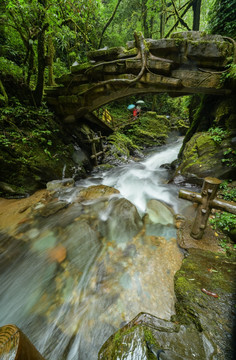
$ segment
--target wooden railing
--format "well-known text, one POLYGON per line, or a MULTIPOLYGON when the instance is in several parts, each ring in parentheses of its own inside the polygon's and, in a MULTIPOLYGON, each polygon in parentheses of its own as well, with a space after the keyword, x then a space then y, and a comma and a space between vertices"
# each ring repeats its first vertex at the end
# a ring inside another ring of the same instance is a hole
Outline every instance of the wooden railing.
POLYGON ((179 192, 179 197, 190 201, 198 203, 197 213, 192 228, 190 235, 196 239, 201 239, 207 224, 208 218, 212 208, 217 209, 223 211, 229 212, 236 215, 236 203, 215 198, 219 184, 222 182, 216 178, 207 177, 204 181, 201 192, 201 194, 182 189, 179 192))
POLYGON ((84 140, 84 142, 91 144, 91 151, 92 155, 89 157, 94 161, 94 165, 97 166, 98 164, 98 157, 102 155, 104 155, 106 148, 105 146, 104 148, 103 141, 101 141, 107 137, 101 135, 101 132, 98 132, 98 136, 97 134, 94 138, 92 135, 88 134, 87 135, 87 140, 84 140), (98 152, 97 149, 97 148, 99 148, 98 152))

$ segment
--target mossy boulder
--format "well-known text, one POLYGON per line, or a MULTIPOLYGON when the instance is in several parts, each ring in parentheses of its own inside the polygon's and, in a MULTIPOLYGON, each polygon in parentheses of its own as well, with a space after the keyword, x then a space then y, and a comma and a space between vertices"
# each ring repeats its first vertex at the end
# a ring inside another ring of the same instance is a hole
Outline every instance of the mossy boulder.
POLYGON ((185 359, 191 360, 193 359, 202 360, 211 358, 217 348, 206 337, 204 333, 200 333, 193 324, 187 325, 182 325, 169 321, 158 318, 147 313, 140 313, 137 317, 109 338, 99 351, 98 360, 122 360, 135 360, 139 359, 146 360, 153 360, 157 359, 157 354, 160 353, 160 359, 170 359, 174 360, 185 359))
POLYGON ((180 174, 187 178, 192 178, 193 176, 197 178, 204 178, 208 176, 216 177, 222 179, 226 178, 233 175, 233 167, 227 166, 223 160, 225 158, 224 153, 227 149, 231 147, 231 143, 230 139, 226 139, 220 144, 213 140, 212 136, 207 132, 201 132, 193 135, 193 136, 186 145, 182 157, 182 161, 180 165, 176 170, 175 177, 180 174))
MULTIPOLYGON (((63 169, 67 177, 72 177, 74 174, 76 165, 71 158, 74 150, 72 144, 66 144, 60 139, 55 137, 53 144, 50 148, 47 145, 43 146, 38 139, 31 139, 26 143, 13 143, 9 150, 4 148, 2 149, 0 158, 1 174, 2 177, 10 186, 16 194, 21 194, 32 193, 37 190, 46 186, 46 183, 51 180, 62 179, 63 175, 63 169)), ((6 187, 2 191, 2 195, 7 195, 6 187)))

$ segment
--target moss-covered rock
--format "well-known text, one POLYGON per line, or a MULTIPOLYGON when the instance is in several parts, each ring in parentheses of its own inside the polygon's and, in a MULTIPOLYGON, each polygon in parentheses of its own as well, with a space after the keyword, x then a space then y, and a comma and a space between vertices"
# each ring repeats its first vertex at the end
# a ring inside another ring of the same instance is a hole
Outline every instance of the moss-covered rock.
POLYGON ((189 105, 189 114, 190 126, 183 141, 183 145, 180 151, 179 156, 181 159, 185 146, 191 138, 195 133, 200 132, 206 131, 210 128, 215 127, 219 127, 231 134, 231 137, 235 136, 236 130, 236 105, 235 98, 234 94, 228 95, 224 97, 220 96, 210 95, 198 95, 193 96, 189 105))
POLYGON ((216 253, 194 249, 190 249, 190 254, 183 262, 181 269, 175 274, 175 291, 177 299, 176 308, 177 314, 173 320, 186 324, 194 323, 198 329, 206 334, 211 341, 217 345, 218 350, 216 359, 233 359, 233 329, 235 320, 234 305, 234 296, 235 288, 234 281, 236 273, 235 256, 228 257, 224 254, 216 253))
POLYGON ((219 144, 219 143, 215 141, 209 132, 201 132, 194 135, 186 145, 182 157, 182 161, 180 165, 176 171, 176 175, 181 174, 189 179, 193 175, 198 178, 203 178, 209 176, 220 178, 226 178, 231 175, 233 175, 233 167, 226 165, 224 159, 224 154, 227 149, 231 147, 231 140, 227 139, 223 142, 219 144))
POLYGON ((1 175, 0 192, 1 196, 24 195, 28 193, 32 193, 38 189, 45 187, 48 181, 61 179, 64 177, 84 177, 90 164, 79 163, 73 159, 74 151, 74 140, 67 129, 57 122, 53 115, 45 108, 41 108, 25 107, 17 103, 15 106, 3 108, 1 111, 0 126, 0 159, 1 175))
POLYGON ((148 360, 153 360, 159 358, 156 354, 160 354, 160 359, 170 359, 175 360, 184 359, 193 360, 191 359, 204 360, 211 358, 216 351, 216 346, 207 338, 205 334, 198 331, 193 324, 187 325, 182 325, 169 321, 160 319, 147 313, 141 313, 127 325, 110 337, 100 350, 98 357, 99 360, 113 360, 117 359, 128 360, 135 360, 139 359, 148 360))

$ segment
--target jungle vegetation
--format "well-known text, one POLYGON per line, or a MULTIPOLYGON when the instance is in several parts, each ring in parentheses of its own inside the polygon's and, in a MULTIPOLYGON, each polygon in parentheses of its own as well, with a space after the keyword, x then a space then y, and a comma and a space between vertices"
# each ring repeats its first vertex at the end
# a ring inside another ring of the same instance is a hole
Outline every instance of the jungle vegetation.
POLYGON ((173 32, 179 31, 200 30, 211 31, 233 37, 236 33, 234 0, 108 0, 25 0, 0 0, 0 85, 1 101, 7 104, 8 100, 12 95, 5 83, 5 77, 10 75, 30 89, 30 93, 26 91, 24 95, 31 104, 38 106, 42 103, 44 85, 54 85, 54 78, 68 71, 70 67, 75 61, 80 63, 85 61, 87 51, 107 46, 109 47, 123 45, 129 40, 133 39, 134 30, 142 31, 146 38, 160 38, 167 37, 173 32))
MULTIPOLYGON (((53 121, 53 115, 49 110, 43 100, 45 86, 55 85, 55 78, 69 72, 72 64, 86 62, 86 52, 103 47, 124 46, 128 40, 133 40, 133 31, 141 31, 145 38, 159 39, 170 36, 173 32, 182 31, 199 30, 223 35, 236 39, 236 15, 235 0, 0 0, 0 153, 1 181, 8 181, 14 191, 25 193, 24 182, 32 182, 31 190, 36 191, 35 182, 43 186, 53 173, 59 176, 66 157, 69 159, 72 145, 67 138, 66 142, 61 141, 64 132, 60 125, 53 121)), ((182 118, 188 113, 189 99, 178 99, 172 100, 163 94, 157 97, 148 95, 145 100, 154 112, 158 107, 160 116, 179 112, 182 118)), ((130 128, 127 132, 129 142, 136 139, 130 128)), ((116 104, 116 113, 123 107, 116 104)), ((7 190, 0 191, 0 195, 4 195, 7 190)), ((225 76, 232 76, 229 72, 225 76)), ((232 71, 235 75, 235 66, 232 71)))

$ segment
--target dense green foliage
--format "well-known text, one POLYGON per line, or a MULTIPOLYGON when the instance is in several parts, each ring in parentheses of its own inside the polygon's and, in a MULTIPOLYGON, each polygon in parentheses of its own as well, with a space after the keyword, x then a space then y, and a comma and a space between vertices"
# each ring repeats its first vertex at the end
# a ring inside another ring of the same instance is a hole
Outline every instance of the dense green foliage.
MULTIPOLYGON (((218 229, 224 232, 229 235, 233 234, 234 233, 236 228, 235 223, 235 215, 233 214, 221 211, 216 211, 214 215, 211 217, 210 222, 212 225, 214 229, 218 229)), ((226 180, 221 183, 220 188, 220 190, 217 196, 227 201, 232 201, 236 202, 236 189, 234 185, 233 185, 231 181, 226 181, 226 180)), ((222 243, 223 248, 227 247, 227 241, 224 240, 222 243)))
POLYGON ((165 0, 158 1, 150 0, 88 0, 53 1, 43 0, 12 0, 8 1, 0 0, 0 49, 2 56, 0 63, 0 73, 8 73, 22 78, 32 91, 31 102, 40 105, 45 80, 51 86, 54 81, 54 77, 66 72, 75 61, 84 62, 88 50, 95 49, 100 45, 105 46, 124 45, 128 40, 132 40, 134 31, 141 30, 145 37, 159 38, 168 35, 172 32, 192 29, 194 20, 196 22, 196 11, 200 29, 205 30, 207 23, 207 14, 212 1, 202 0, 187 1, 183 0, 169 2, 165 0), (197 4, 199 9, 195 10, 197 4), (7 61, 9 66, 5 65, 7 61))
MULTIPOLYGON (((9 190, 8 193, 25 194, 26 192, 32 192, 41 187, 45 187, 47 181, 51 180, 51 178, 61 178, 63 166, 66 163, 72 167, 74 166, 71 156, 73 149, 72 143, 64 144, 62 135, 63 131, 60 125, 56 122, 52 113, 44 106, 38 108, 32 107, 25 107, 16 99, 12 99, 8 106, 0 109, 0 155, 1 181, 7 182, 9 190)), ((0 190, 0 195, 6 193, 5 184, 1 183, 0 190)))
MULTIPOLYGON (((234 26, 230 16, 235 13, 235 9, 229 7, 233 0, 189 0, 159 0, 67 0, 0 0, 0 106, 3 106, 0 112, 0 145, 2 165, 15 166, 21 179, 29 176, 33 162, 43 167, 45 162, 53 168, 53 163, 61 164, 55 171, 59 174, 63 166, 63 156, 69 156, 69 147, 58 139, 58 134, 63 132, 49 111, 42 105, 45 86, 54 84, 54 79, 70 71, 70 67, 76 62, 80 64, 87 61, 86 52, 101 47, 124 46, 127 41, 132 40, 134 31, 142 31, 146 38, 151 37, 157 39, 170 36, 174 31, 205 30, 210 27, 208 21, 210 11, 211 17, 212 31, 222 32, 224 22, 226 24, 223 34, 233 36, 234 26), (218 6, 223 11, 217 11, 216 17, 212 15, 218 6), (222 4, 228 4, 223 10, 222 4)), ((124 125, 122 130, 110 138, 111 143, 117 145, 122 155, 127 156, 142 146, 143 141, 146 146, 163 143, 167 135, 167 128, 181 128, 185 134, 189 112, 190 97, 172 99, 166 94, 146 94, 142 96, 136 96, 106 106, 119 125, 124 125), (140 121, 126 127, 126 123, 131 114, 127 109, 127 105, 141 99, 145 101, 140 121), (170 116, 172 124, 166 123, 170 116), (148 111, 158 115, 148 115, 148 111), (160 129, 156 128, 159 120, 160 129)), ((196 118, 202 117, 206 125, 206 131, 212 124, 207 124, 208 113, 204 114, 195 106, 196 118)), ((234 155, 232 149, 228 148, 223 161, 230 166, 234 155)), ((16 180, 8 168, 4 180, 9 177, 9 184, 17 184, 16 180)), ((228 80, 236 70, 231 64, 231 72, 223 73, 222 80, 228 80)), ((196 121, 191 128, 190 135, 192 135, 196 121)), ((214 137, 221 135, 212 133, 214 137)))
POLYGON ((236 11, 235 0, 215 0, 214 5, 210 13, 210 16, 209 27, 212 33, 219 34, 227 36, 234 38, 236 37, 236 11))
MULTIPOLYGON (((217 144, 221 144, 223 140, 227 138, 230 134, 229 130, 224 129, 217 127, 213 127, 208 130, 208 131, 211 137, 217 144)), ((232 147, 228 147, 224 152, 224 156, 221 161, 227 165, 228 166, 236 167, 236 152, 232 147)))

